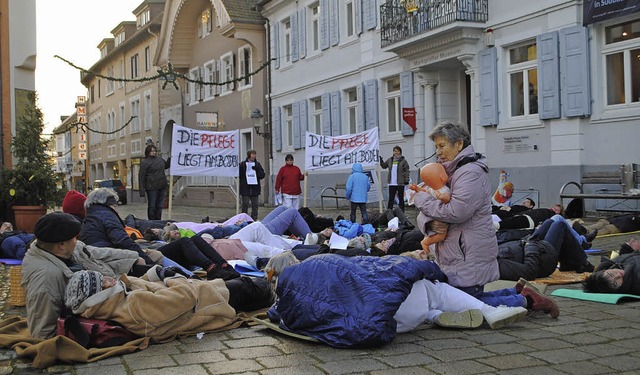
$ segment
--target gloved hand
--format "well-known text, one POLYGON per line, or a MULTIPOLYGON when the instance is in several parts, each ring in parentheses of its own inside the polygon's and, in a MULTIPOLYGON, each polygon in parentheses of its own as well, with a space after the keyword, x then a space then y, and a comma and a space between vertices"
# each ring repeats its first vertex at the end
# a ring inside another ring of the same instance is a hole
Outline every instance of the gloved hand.
POLYGON ((156 270, 158 277, 162 280, 175 276, 177 274, 184 275, 182 276, 188 277, 186 273, 180 268, 175 266, 170 266, 168 267, 157 267, 156 270))
POLYGON ((251 167, 253 168, 251 169, 256 170, 256 166, 255 165, 251 167))
POLYGON ((380 163, 383 163, 384 161, 383 157, 381 156, 379 156, 379 159, 380 163))

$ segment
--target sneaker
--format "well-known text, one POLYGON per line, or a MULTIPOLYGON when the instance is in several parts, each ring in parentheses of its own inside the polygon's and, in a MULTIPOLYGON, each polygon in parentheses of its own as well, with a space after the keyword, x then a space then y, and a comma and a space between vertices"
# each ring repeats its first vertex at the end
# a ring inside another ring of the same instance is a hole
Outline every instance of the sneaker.
POLYGON ((484 317, 484 318, 492 329, 497 329, 505 326, 515 322, 523 321, 526 317, 527 309, 520 307, 512 307, 500 306, 493 309, 488 313, 484 317))
POLYGON ((483 316, 480 310, 476 309, 470 309, 458 313, 454 312, 443 312, 434 319, 434 324, 435 324, 441 327, 450 328, 477 328, 483 323, 483 316))
POLYGON ((308 233, 305 238, 304 243, 304 245, 313 245, 317 244, 318 240, 318 235, 315 233, 308 233))
POLYGON ((542 311, 545 313, 550 314, 552 318, 557 318, 559 315, 559 309, 557 305, 554 301, 540 293, 538 290, 527 285, 523 289, 521 293, 527 300, 527 308, 532 311, 542 311))

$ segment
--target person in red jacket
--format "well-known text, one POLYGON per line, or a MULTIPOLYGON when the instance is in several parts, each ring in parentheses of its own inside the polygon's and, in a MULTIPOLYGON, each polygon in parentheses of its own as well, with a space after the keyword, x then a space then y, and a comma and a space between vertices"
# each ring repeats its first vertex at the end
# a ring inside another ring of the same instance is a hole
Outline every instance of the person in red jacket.
POLYGON ((275 188, 276 194, 282 194, 282 206, 289 208, 295 208, 297 211, 300 207, 300 198, 301 192, 300 181, 303 181, 305 177, 301 172, 299 168, 293 164, 294 160, 293 155, 287 154, 285 157, 285 165, 281 167, 276 177, 275 188))

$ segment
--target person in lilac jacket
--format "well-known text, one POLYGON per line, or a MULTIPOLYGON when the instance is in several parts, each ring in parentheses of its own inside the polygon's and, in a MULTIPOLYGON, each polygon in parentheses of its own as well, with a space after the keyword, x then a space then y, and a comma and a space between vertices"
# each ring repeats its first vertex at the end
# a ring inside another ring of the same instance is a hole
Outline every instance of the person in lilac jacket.
POLYGON ((446 122, 435 127, 428 137, 434 142, 439 161, 444 167, 449 177, 448 185, 451 190, 451 199, 449 203, 444 203, 432 197, 428 192, 418 192, 414 197, 414 203, 419 212, 417 220, 419 229, 424 233, 430 220, 439 220, 450 224, 446 240, 434 245, 436 261, 447 277, 450 284, 493 306, 505 305, 510 306, 521 306, 550 313, 554 318, 558 316, 558 306, 550 299, 530 288, 524 288, 520 294, 513 288, 484 293, 484 285, 500 278, 497 259, 498 247, 491 216, 491 196, 493 190, 489 181, 487 161, 485 157, 475 151, 470 142, 470 134, 463 126, 446 122))

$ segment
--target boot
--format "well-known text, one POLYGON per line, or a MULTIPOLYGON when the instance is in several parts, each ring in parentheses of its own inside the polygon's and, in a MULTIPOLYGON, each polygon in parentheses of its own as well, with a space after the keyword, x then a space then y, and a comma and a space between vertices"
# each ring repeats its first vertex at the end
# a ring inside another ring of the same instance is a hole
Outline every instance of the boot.
POLYGON ((540 292, 535 286, 525 279, 524 278, 520 278, 516 284, 515 287, 517 294, 521 294, 525 286, 527 286, 534 289, 539 292, 540 292))
POLYGON ((557 318, 559 315, 559 309, 557 305, 554 301, 547 297, 542 294, 534 288, 529 286, 525 286, 520 294, 527 299, 527 309, 531 311, 542 311, 548 314, 553 318, 557 318))
POLYGON ((576 220, 572 223, 572 227, 578 234, 582 235, 586 235, 587 233, 587 229, 583 226, 581 224, 578 220, 576 220))
POLYGON ((526 317, 527 309, 520 307, 512 307, 500 306, 492 309, 488 312, 484 313, 484 318, 492 329, 497 329, 505 326, 511 323, 516 322, 523 321, 526 317))
POLYGON ((598 233, 598 229, 594 229, 594 230, 584 235, 587 242, 592 242, 596 237, 598 233))
POLYGON ((443 312, 434 319, 434 324, 435 324, 441 327, 450 328, 477 328, 483 323, 483 316, 480 310, 474 309, 463 311, 458 313, 454 312, 443 312))

